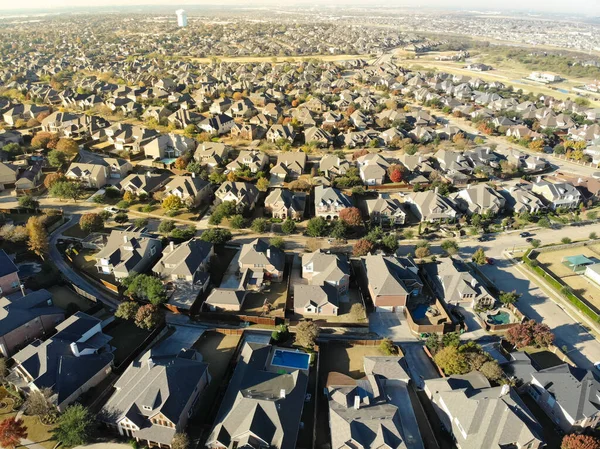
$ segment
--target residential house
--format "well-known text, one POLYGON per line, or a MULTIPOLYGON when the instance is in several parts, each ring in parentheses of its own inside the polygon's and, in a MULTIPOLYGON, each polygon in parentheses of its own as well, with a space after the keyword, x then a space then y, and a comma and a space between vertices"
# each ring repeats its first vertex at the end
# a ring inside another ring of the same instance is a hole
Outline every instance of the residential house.
POLYGON ((295 140, 296 134, 293 127, 290 125, 285 125, 275 124, 270 127, 266 134, 266 139, 270 142, 275 143, 281 139, 285 139, 291 143, 295 140))
POLYGON ((156 159, 170 159, 177 158, 185 153, 192 152, 196 149, 197 143, 194 139, 178 134, 170 133, 168 134, 161 134, 156 137, 145 144, 142 148, 147 158, 156 159))
POLYGON ((381 193, 375 198, 365 200, 371 222, 383 226, 389 226, 402 225, 405 223, 406 215, 402 203, 396 198, 386 193, 381 193))
POLYGON ((102 332, 102 320, 81 312, 77 312, 56 326, 56 334, 44 341, 37 340, 12 356, 14 364, 6 381, 22 392, 27 394, 47 388, 51 389, 53 393, 51 399, 60 411, 64 411, 65 407, 72 403, 83 394, 100 383, 112 372, 113 355, 109 343, 112 338, 102 332))
POLYGON ((547 165, 547 161, 539 156, 532 156, 521 152, 517 150, 510 150, 507 156, 507 161, 511 164, 513 164, 516 168, 528 171, 539 171, 545 169, 547 165))
POLYGON ((17 179, 15 183, 15 189, 17 193, 34 189, 40 186, 43 173, 42 170, 42 164, 38 162, 28 166, 24 170, 20 170, 18 174, 17 179))
POLYGON ((108 172, 108 168, 104 165, 88 163, 73 162, 66 171, 65 176, 68 179, 78 181, 86 188, 93 188, 98 189, 104 186, 107 182, 108 172))
POLYGON ((124 178, 119 185, 122 192, 128 191, 136 195, 146 195, 150 196, 151 194, 165 186, 169 182, 170 178, 169 173, 155 173, 147 172, 143 174, 131 174, 124 178))
POLYGON ((410 258, 402 258, 394 256, 372 255, 367 255, 362 260, 368 284, 368 291, 375 306, 377 312, 387 312, 402 311, 406 305, 409 297, 418 295, 421 291, 423 285, 418 275, 418 268, 410 258))
POLYGON ((192 176, 175 176, 169 180, 165 187, 164 191, 166 195, 173 195, 178 197, 182 200, 184 204, 195 207, 202 203, 208 201, 212 192, 210 185, 210 183, 199 178, 192 174, 192 176))
POLYGON ((536 213, 546 208, 542 200, 529 189, 521 185, 517 185, 503 191, 503 195, 505 196, 507 209, 519 214, 525 212, 532 213, 536 213))
POLYGON ((117 279, 122 279, 134 273, 143 273, 152 266, 161 255, 162 247, 161 241, 141 233, 133 231, 123 231, 113 230, 109 236, 105 245, 95 256, 98 272, 105 274, 112 274, 117 279))
POLYGON ((459 209, 465 212, 469 215, 478 214, 483 215, 494 216, 498 214, 504 209, 506 202, 505 198, 501 194, 491 187, 485 184, 476 184, 459 191, 452 198, 459 209))
POLYGON ((205 301, 206 307, 211 311, 240 311, 242 307, 248 292, 244 289, 214 288, 205 301))
POLYGON ((277 188, 270 192, 270 193, 265 200, 265 212, 272 215, 270 216, 284 220, 288 218, 295 220, 301 220, 304 216, 307 194, 302 192, 295 192, 285 189, 277 188))
POLYGON ((242 150, 236 159, 227 165, 227 170, 235 172, 239 170, 249 169, 252 174, 264 170, 269 161, 268 156, 263 152, 256 150, 242 150))
POLYGON ((400 357, 365 357, 363 362, 365 377, 357 380, 338 372, 329 372, 326 383, 327 397, 329 405, 329 422, 332 449, 344 449, 350 447, 359 447, 365 449, 392 448, 403 449, 424 449, 424 444, 419 432, 414 411, 411 406, 408 386, 410 378, 402 366, 400 357))
POLYGON ((19 270, 13 261, 6 253, 3 249, 0 249, 0 295, 8 295, 19 290, 21 286, 21 284, 18 272, 19 270))
POLYGON ((591 371, 572 366, 566 363, 548 368, 532 373, 529 383, 528 392, 540 407, 548 416, 564 433, 581 432, 588 429, 595 429, 600 421, 600 404, 598 398, 600 394, 600 383, 591 371))
POLYGON ((0 351, 3 357, 8 358, 32 341, 52 334, 57 324, 64 320, 65 315, 63 310, 53 305, 52 294, 46 290, 41 289, 22 296, 13 295, 9 298, 5 296, 0 297, 0 351))
POLYGON ((261 139, 266 133, 266 129, 264 127, 254 124, 250 123, 246 124, 239 124, 235 123, 231 129, 231 137, 246 140, 252 141, 257 139, 261 139))
POLYGON ((194 159, 201 164, 206 166, 211 170, 223 165, 228 158, 230 147, 222 143, 208 142, 204 142, 198 146, 194 154, 194 159))
POLYGON ((532 184, 532 192, 541 196, 545 201, 550 209, 555 210, 559 208, 575 209, 581 201, 581 193, 571 184, 564 182, 551 183, 540 178, 538 181, 532 184))
POLYGON ((287 179, 292 180, 296 179, 303 174, 306 163, 306 153, 302 151, 297 151, 295 152, 284 152, 279 155, 275 166, 270 169, 270 174, 276 176, 283 181, 287 179))
POLYGON ((320 286, 329 285, 336 287, 338 296, 343 296, 347 294, 350 280, 350 266, 347 257, 343 255, 327 253, 321 250, 302 255, 301 266, 302 264, 302 278, 308 282, 308 285, 320 286))
POLYGON ((293 308, 295 313, 302 316, 309 315, 337 316, 339 309, 339 295, 337 289, 333 286, 329 284, 318 285, 296 284, 294 288, 293 308))
POLYGON ((253 210, 258 200, 259 192, 254 184, 243 182, 236 182, 226 181, 216 190, 215 195, 218 202, 222 202, 231 201, 235 202, 238 207, 248 210, 253 210))
POLYGON ((14 105, 14 106, 3 113, 3 121, 10 126, 14 126, 18 120, 23 120, 26 122, 31 119, 36 118, 39 114, 44 113, 50 112, 49 106, 30 104, 19 104, 14 105))
POLYGON ((205 444, 208 449, 229 449, 251 445, 279 449, 295 449, 308 384, 308 371, 303 369, 295 369, 279 365, 275 356, 281 357, 286 350, 263 344, 246 342, 241 350, 238 362, 223 399, 214 424, 205 444))
POLYGON ((387 173, 387 169, 391 166, 381 155, 374 153, 370 153, 360 157, 356 160, 359 170, 360 176, 364 184, 369 185, 380 185, 384 183, 387 173))
POLYGON ((154 354, 152 350, 147 351, 140 359, 132 362, 114 385, 114 391, 100 412, 99 419, 110 428, 115 430, 124 437, 133 439, 150 447, 170 448, 176 433, 184 433, 189 419, 198 407, 199 399, 211 381, 207 363, 203 363, 201 354, 192 349, 182 351, 177 354, 154 354))
POLYGON ((505 448, 540 449, 545 446, 540 436, 542 432, 541 426, 514 389, 508 385, 492 387, 484 376, 477 370, 461 377, 456 375, 438 379, 425 380, 425 392, 432 402, 436 413, 445 429, 452 433, 458 446, 462 449, 505 448))
POLYGON ((183 280, 190 283, 195 283, 200 275, 200 273, 207 272, 211 258, 214 254, 213 244, 194 238, 176 245, 171 241, 168 247, 163 250, 161 258, 152 269, 154 274, 166 282, 170 281, 183 280))
POLYGON ((314 190, 314 196, 316 216, 326 218, 327 220, 339 218, 339 212, 344 209, 352 206, 351 199, 339 190, 331 187, 317 186, 314 190))
POLYGON ((228 115, 223 114, 219 114, 209 118, 206 118, 198 123, 197 126, 201 130, 210 134, 218 135, 222 135, 228 133, 232 128, 234 124, 233 118, 228 115))
POLYGON ((433 222, 445 220, 453 220, 459 216, 456 206, 452 200, 441 195, 435 189, 421 192, 415 192, 407 196, 405 201, 409 206, 414 215, 421 221, 433 222))
POLYGON ((347 171, 352 165, 347 159, 343 158, 333 154, 325 154, 319 162, 319 171, 323 172, 326 177, 330 178, 333 176, 341 176, 345 175, 347 171))
POLYGON ((14 166, 0 162, 0 190, 5 190, 13 188, 15 183, 17 179, 17 170, 14 166))
POLYGON ((424 265, 424 273, 430 282, 436 295, 447 304, 455 306, 463 306, 475 308, 489 307, 494 305, 495 299, 491 294, 471 273, 468 267, 464 262, 449 257, 440 259, 436 262, 430 263, 424 265))
POLYGON ((242 273, 242 277, 246 277, 246 284, 247 288, 260 289, 265 281, 278 282, 282 283, 285 263, 285 255, 281 250, 269 244, 266 240, 260 239, 255 240, 241 246, 238 262, 239 266, 239 272, 242 273), (244 273, 248 273, 247 277, 244 273))

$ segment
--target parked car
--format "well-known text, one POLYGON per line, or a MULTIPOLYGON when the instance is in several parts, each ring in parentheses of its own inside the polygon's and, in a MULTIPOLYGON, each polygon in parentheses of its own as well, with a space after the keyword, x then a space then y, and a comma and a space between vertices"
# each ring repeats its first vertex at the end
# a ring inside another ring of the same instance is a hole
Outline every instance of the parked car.
POLYGON ((521 232, 520 235, 520 237, 524 238, 527 237, 531 237, 532 235, 531 233, 527 232, 521 232))
POLYGON ((115 214, 119 213, 119 209, 113 206, 108 206, 103 209, 106 211, 115 214))
POLYGON ((528 243, 531 243, 533 240, 533 238, 531 237, 527 237, 525 241, 528 243))

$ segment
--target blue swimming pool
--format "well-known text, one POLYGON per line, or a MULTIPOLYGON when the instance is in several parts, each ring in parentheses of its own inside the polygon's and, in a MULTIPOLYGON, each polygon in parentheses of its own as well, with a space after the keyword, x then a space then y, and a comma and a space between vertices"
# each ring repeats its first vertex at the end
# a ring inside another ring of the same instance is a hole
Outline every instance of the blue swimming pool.
POLYGON ((310 355, 306 353, 289 351, 277 349, 276 348, 270 365, 283 367, 291 369, 297 369, 308 370, 310 361, 310 355))
POLYGON ((160 163, 161 162, 166 165, 170 165, 174 163, 177 159, 175 158, 164 158, 166 159, 161 159, 160 163))
POLYGON ((411 311, 411 316, 412 314, 413 319, 417 320, 424 319, 426 316, 426 312, 428 311, 429 307, 428 305, 418 305, 415 309, 411 311))

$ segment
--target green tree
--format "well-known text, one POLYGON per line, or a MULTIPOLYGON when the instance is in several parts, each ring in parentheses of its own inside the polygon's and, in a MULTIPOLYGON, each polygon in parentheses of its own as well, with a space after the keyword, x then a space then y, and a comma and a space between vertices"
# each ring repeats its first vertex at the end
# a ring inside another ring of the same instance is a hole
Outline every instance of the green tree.
POLYGON ((537 248, 541 245, 541 241, 538 239, 532 239, 530 243, 533 248, 537 248))
POLYGON ((256 232, 257 233, 264 233, 268 230, 267 229, 269 223, 267 219, 261 218, 257 218, 252 221, 251 227, 252 231, 256 232))
POLYGON ((332 238, 340 240, 345 238, 347 230, 347 226, 345 222, 341 220, 336 220, 332 226, 329 234, 332 238))
POLYGON ((270 182, 267 178, 259 178, 257 181, 256 186, 259 191, 267 192, 270 182))
POLYGON ((394 252, 398 249, 399 245, 397 235, 396 237, 395 233, 391 233, 383 237, 382 242, 383 246, 390 252, 394 252))
POLYGON ((497 361, 493 360, 484 362, 479 370, 489 381, 497 382, 503 378, 503 372, 497 361))
POLYGON ((589 235, 589 239, 592 240, 598 239, 597 238, 597 233, 595 232, 591 232, 589 235))
POLYGON ((283 233, 288 235, 294 233, 296 230, 296 224, 292 219, 288 218, 283 223, 281 227, 283 233))
POLYGON ((328 224, 324 218, 320 217, 314 217, 308 221, 306 230, 306 234, 311 237, 321 237, 325 236, 327 232, 328 224))
POLYGON ((513 292, 501 292, 499 296, 499 300, 505 305, 508 305, 515 304, 521 296, 521 294, 519 294, 515 291, 511 291, 513 292))
POLYGON ((484 250, 480 246, 475 252, 472 257, 472 261, 477 264, 480 265, 485 265, 487 262, 487 258, 484 250))
POLYGON ((18 203, 20 207, 28 208, 33 209, 37 209, 39 206, 39 201, 30 195, 23 195, 18 198, 18 203))
POLYGON ((281 237, 274 237, 269 240, 270 247, 271 246, 272 246, 281 250, 283 250, 285 246, 285 240, 281 237))
POLYGON ((93 417, 87 408, 79 404, 68 406, 58 420, 57 426, 54 430, 54 436, 64 447, 71 447, 81 445, 85 445, 89 440, 93 424, 93 417))
POLYGON ((165 221, 161 221, 160 225, 158 227, 158 232, 162 234, 168 234, 176 228, 175 222, 171 220, 163 220, 165 221))
POLYGON ((561 243, 566 244, 568 244, 572 242, 572 239, 568 237, 564 237, 561 239, 561 243))
POLYGON ((49 192, 51 196, 61 199, 70 199, 75 201, 81 197, 82 193, 82 188, 80 184, 76 182, 64 181, 58 181, 53 184, 49 192))
POLYGON ((227 177, 225 174, 215 171, 210 174, 208 179, 212 184, 216 185, 220 185, 226 181, 227 177))
POLYGON ((218 228, 215 228, 206 230, 201 234, 200 239, 214 244, 224 244, 232 239, 232 235, 230 231, 226 229, 218 228))
POLYGON ((134 274, 124 278, 121 282, 126 289, 125 294, 134 296, 142 300, 146 300, 154 305, 163 304, 166 300, 166 292, 163 283, 157 277, 143 274, 134 274))
POLYGON ((47 158, 49 164, 53 167, 60 167, 67 162, 67 154, 62 151, 57 150, 53 150, 48 153, 47 158))
POLYGON ((120 303, 115 312, 115 317, 127 320, 134 320, 140 305, 133 301, 124 301, 120 303))
POLYGON ((397 347, 393 344, 392 340, 388 338, 384 338, 381 343, 380 342, 379 348, 382 353, 387 356, 397 355, 398 351, 397 347))
POLYGON ((449 255, 454 255, 458 253, 459 248, 457 242, 454 240, 449 239, 442 242, 441 247, 444 252, 449 255))
POLYGON ((545 228, 549 228, 551 225, 551 224, 548 218, 544 217, 540 219, 537 224, 541 227, 545 228))
POLYGON ((454 332, 450 332, 448 333, 443 335, 442 340, 442 346, 445 347, 451 346, 458 347, 460 344, 460 336, 458 333, 454 332))
POLYGON ((443 370, 446 375, 452 375, 456 374, 459 375, 469 373, 469 367, 464 353, 460 352, 456 346, 447 346, 440 350, 434 357, 435 363, 443 370))
POLYGON ((15 158, 15 156, 22 154, 23 152, 20 146, 16 143, 10 143, 1 147, 1 151, 5 153, 8 157, 11 160, 15 158))
POLYGON ((184 206, 183 202, 179 196, 175 195, 168 195, 162 202, 162 208, 168 211, 176 211, 180 209, 184 206))
POLYGON ((239 229, 243 228, 245 224, 245 220, 243 216, 239 214, 236 214, 229 218, 229 225, 234 229, 239 229))

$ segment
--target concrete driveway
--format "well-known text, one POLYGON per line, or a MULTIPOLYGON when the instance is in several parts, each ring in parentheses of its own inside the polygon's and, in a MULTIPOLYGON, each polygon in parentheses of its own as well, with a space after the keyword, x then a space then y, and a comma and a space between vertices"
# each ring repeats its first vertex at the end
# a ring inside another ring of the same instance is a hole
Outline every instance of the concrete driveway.
POLYGON ((417 339, 412 333, 402 313, 398 312, 374 312, 369 315, 369 330, 385 338, 389 338, 395 342, 416 341, 417 339))
POLYGON ((405 357, 405 360, 409 370, 409 374, 414 382, 419 388, 423 388, 424 384, 424 380, 436 378, 440 377, 438 372, 431 361, 425 353, 423 349, 424 343, 420 341, 418 341, 411 343, 406 343, 400 344, 405 357))

